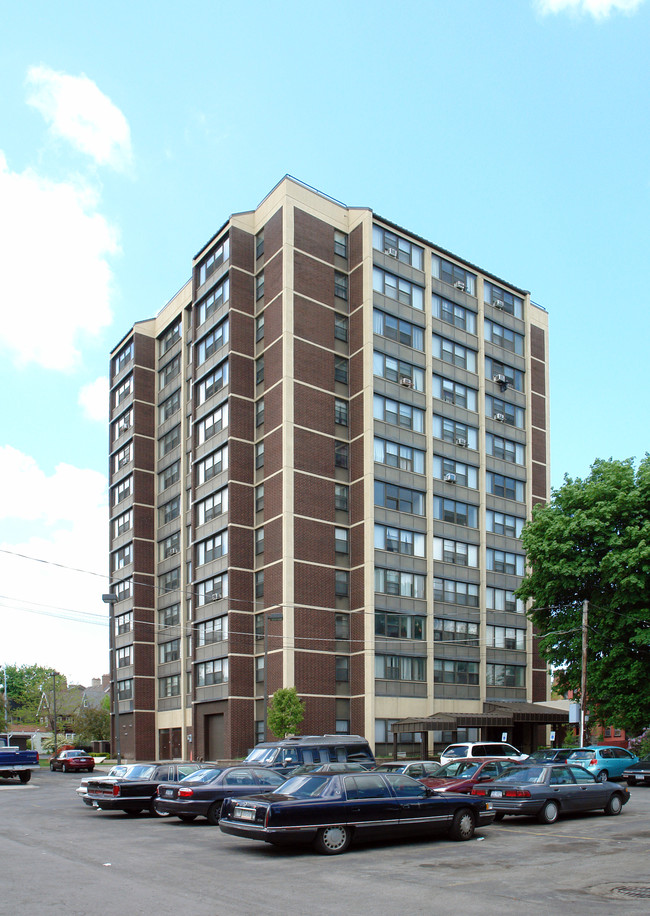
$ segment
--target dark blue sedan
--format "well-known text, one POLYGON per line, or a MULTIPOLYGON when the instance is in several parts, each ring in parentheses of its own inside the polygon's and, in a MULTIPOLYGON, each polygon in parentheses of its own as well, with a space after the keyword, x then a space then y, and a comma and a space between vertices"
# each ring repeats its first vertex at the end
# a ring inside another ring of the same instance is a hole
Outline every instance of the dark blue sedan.
POLYGON ((492 824, 494 811, 490 801, 464 796, 438 795, 420 782, 405 775, 370 772, 350 774, 309 774, 292 778, 272 793, 224 800, 219 826, 225 833, 275 844, 311 843, 319 853, 331 855, 345 852, 353 840, 394 838, 446 834, 456 840, 472 839, 475 828, 492 824))

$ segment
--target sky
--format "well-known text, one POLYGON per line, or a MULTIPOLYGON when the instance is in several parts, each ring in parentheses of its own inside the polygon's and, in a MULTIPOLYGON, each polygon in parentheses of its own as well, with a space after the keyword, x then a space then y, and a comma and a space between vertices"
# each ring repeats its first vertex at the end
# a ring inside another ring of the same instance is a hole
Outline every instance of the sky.
POLYGON ((642 458, 648 447, 648 294, 642 281, 648 263, 650 175, 650 0, 431 0, 411 5, 375 0, 328 2, 159 3, 114 0, 109 6, 74 2, 16 4, 1 2, 0 64, 0 664, 41 664, 85 685, 108 670, 107 586, 107 457, 108 353, 137 320, 154 316, 189 278, 192 257, 233 212, 253 209, 286 173, 351 206, 367 207, 523 289, 550 314, 552 484, 587 474, 595 458, 642 458))

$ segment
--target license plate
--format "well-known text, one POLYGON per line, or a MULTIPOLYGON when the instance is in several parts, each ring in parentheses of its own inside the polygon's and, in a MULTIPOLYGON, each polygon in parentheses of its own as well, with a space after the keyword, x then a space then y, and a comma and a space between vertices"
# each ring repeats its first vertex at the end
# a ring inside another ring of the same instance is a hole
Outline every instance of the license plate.
POLYGON ((255 809, 237 806, 235 806, 234 811, 234 817, 245 820, 254 820, 255 814, 255 809))
POLYGON ((494 790, 489 794, 494 798, 501 798, 503 794, 501 790, 494 790))

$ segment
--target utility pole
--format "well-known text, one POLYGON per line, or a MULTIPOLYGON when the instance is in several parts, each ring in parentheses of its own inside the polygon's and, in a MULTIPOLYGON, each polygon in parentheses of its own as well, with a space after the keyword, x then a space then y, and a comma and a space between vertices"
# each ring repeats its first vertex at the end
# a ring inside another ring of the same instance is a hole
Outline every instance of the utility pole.
POLYGON ((588 607, 589 603, 587 599, 583 600, 582 618, 582 657, 581 680, 581 689, 580 706, 581 710, 580 721, 580 747, 584 747, 585 729, 585 719, 587 696, 587 639, 588 607))
POLYGON ((56 758, 58 749, 57 740, 57 719, 56 696, 56 677, 58 672, 54 671, 50 673, 53 681, 53 705, 54 735, 54 755, 56 758))

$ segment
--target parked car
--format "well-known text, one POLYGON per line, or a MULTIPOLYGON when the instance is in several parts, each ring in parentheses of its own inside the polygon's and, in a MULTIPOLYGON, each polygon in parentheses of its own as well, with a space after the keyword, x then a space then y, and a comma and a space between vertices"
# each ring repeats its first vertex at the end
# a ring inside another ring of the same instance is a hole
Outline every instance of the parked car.
POLYGON ((338 735, 304 736, 291 737, 276 741, 267 741, 259 743, 245 758, 244 763, 272 768, 286 776, 292 769, 299 765, 314 763, 345 762, 355 762, 370 766, 375 766, 374 756, 367 740, 361 736, 342 734, 338 735))
POLYGON ((638 762, 638 757, 626 749, 601 745, 599 746, 589 746, 585 748, 575 749, 569 758, 569 762, 577 764, 586 769, 602 782, 611 778, 615 779, 622 777, 623 772, 630 766, 638 762))
POLYGON ((49 767, 51 771, 60 770, 64 773, 70 771, 84 771, 93 772, 95 765, 95 759, 83 750, 75 749, 68 749, 59 752, 50 758, 49 767))
MULTIPOLYGON (((89 776, 81 779, 80 784, 75 791, 84 803, 90 807, 98 808, 97 804, 88 798, 88 782, 95 777, 89 776)), ((133 765, 120 764, 112 767, 103 779, 108 779, 112 777, 125 776, 129 770, 133 765)))
POLYGON ((555 822, 559 814, 563 814, 601 809, 608 815, 618 815, 630 797, 629 790, 615 783, 599 781, 579 765, 573 764, 540 763, 532 765, 524 764, 510 768, 496 780, 473 788, 472 795, 492 801, 498 820, 505 815, 535 815, 540 823, 549 824, 555 822))
POLYGON ((437 794, 418 781, 404 775, 368 772, 352 774, 308 774, 292 778, 272 793, 224 800, 219 828, 225 833, 275 844, 311 843, 319 853, 331 855, 345 852, 353 840, 414 836, 428 837, 442 832, 457 840, 469 840, 474 834, 474 829, 492 823, 495 814, 489 800, 437 794))
POLYGON ((628 785, 650 785, 650 754, 639 759, 638 762, 627 767, 623 772, 622 777, 627 780, 628 785))
POLYGON ((158 815, 155 805, 158 785, 162 782, 175 782, 197 771, 200 765, 194 763, 173 763, 155 764, 137 764, 123 776, 111 778, 102 777, 88 780, 88 798, 102 810, 121 810, 131 815, 136 815, 147 809, 153 815, 158 815))
POLYGON ((436 761, 418 761, 410 760, 408 761, 389 761, 378 764, 373 770, 384 773, 396 773, 406 775, 416 779, 436 775, 442 766, 436 761))
POLYGON ((432 776, 421 779, 426 786, 434 789, 438 792, 447 792, 470 793, 476 783, 498 779, 503 772, 512 766, 512 762, 504 760, 493 760, 481 758, 468 758, 448 763, 432 776))
POLYGON ((210 824, 218 825, 223 800, 227 797, 236 797, 257 792, 266 792, 281 786, 285 781, 284 777, 268 768, 243 766, 234 766, 225 768, 217 767, 199 770, 178 782, 164 782, 158 786, 155 806, 158 813, 174 815, 185 821, 192 821, 198 816, 206 817, 210 824))
POLYGON ((312 772, 327 773, 360 772, 366 772, 371 768, 360 763, 348 762, 334 762, 322 764, 304 764, 294 768, 287 774, 287 778, 312 772))
POLYGON ((527 762, 565 762, 575 750, 575 748, 543 748, 534 752, 527 757, 527 762))
POLYGON ((502 742, 460 742, 449 746, 440 754, 440 764, 444 765, 456 759, 469 757, 496 758, 504 758, 514 761, 524 761, 528 756, 510 744, 502 742))

